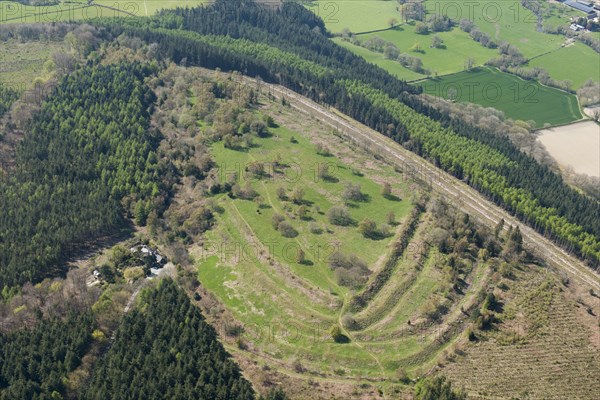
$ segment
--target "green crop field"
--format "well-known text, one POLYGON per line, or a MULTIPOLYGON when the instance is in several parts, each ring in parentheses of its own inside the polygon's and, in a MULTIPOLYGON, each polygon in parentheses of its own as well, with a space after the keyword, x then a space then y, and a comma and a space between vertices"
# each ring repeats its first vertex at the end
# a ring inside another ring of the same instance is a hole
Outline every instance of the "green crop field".
POLYGON ((523 80, 519 77, 490 68, 479 68, 470 72, 464 72, 435 79, 428 80, 421 83, 426 93, 447 98, 452 98, 458 101, 471 102, 487 107, 493 107, 504 112, 509 118, 524 120, 535 120, 537 128, 547 123, 552 125, 563 124, 581 119, 582 115, 576 97, 556 89, 543 86, 536 82, 523 80))
POLYGON ((307 7, 323 19, 327 28, 332 32, 337 33, 347 28, 354 32, 363 32, 388 28, 389 18, 395 18, 400 21, 401 14, 398 10, 399 3, 394 0, 320 0, 307 3, 307 7))
POLYGON ((600 81, 600 63, 599 56, 592 48, 578 42, 571 45, 547 54, 530 61, 529 65, 533 67, 541 67, 547 70, 554 79, 561 80, 571 80, 575 89, 581 87, 584 82, 590 79, 600 81))
POLYGON ((206 0, 167 0, 163 1, 155 0, 99 0, 90 6, 84 1, 72 1, 50 6, 33 6, 7 1, 0 2, 0 23, 26 23, 72 21, 91 20, 100 17, 109 17, 133 15, 138 16, 146 16, 154 14, 162 9, 181 7, 191 7, 203 4, 206 0))

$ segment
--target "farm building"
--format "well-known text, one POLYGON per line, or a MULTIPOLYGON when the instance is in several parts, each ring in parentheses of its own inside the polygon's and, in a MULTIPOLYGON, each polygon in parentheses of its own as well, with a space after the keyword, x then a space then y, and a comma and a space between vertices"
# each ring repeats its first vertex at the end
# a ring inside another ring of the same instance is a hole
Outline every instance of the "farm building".
POLYGON ((569 0, 565 0, 564 4, 579 11, 584 12, 588 17, 589 18, 593 18, 597 16, 597 13, 595 9, 594 11, 594 6, 591 2, 583 1, 569 0))

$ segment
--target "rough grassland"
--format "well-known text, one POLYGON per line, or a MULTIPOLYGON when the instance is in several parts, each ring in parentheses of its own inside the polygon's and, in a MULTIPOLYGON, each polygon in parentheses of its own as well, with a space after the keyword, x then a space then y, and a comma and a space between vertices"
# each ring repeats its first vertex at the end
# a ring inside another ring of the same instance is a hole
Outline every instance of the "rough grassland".
POLYGON ((20 91, 25 90, 36 77, 43 75, 43 70, 44 64, 51 56, 53 52, 64 51, 69 47, 62 41, 51 41, 41 42, 37 41, 22 43, 15 40, 10 40, 0 45, 0 84, 15 88, 20 91))
POLYGON ((397 201, 384 199, 380 193, 381 187, 369 179, 354 175, 350 168, 338 159, 317 155, 313 144, 300 134, 281 127, 273 130, 274 137, 258 140, 256 147, 247 153, 226 149, 220 144, 214 145, 213 154, 222 171, 235 169, 256 161, 272 161, 277 154, 286 155, 285 162, 303 171, 297 181, 289 182, 282 175, 251 183, 267 207, 260 207, 256 201, 234 199, 223 196, 218 201, 225 211, 219 219, 217 230, 210 233, 206 253, 199 266, 199 276, 202 283, 217 295, 246 326, 279 326, 283 329, 298 329, 298 337, 290 344, 286 338, 277 338, 275 344, 263 339, 255 341, 266 352, 277 358, 289 360, 295 357, 311 362, 323 372, 333 372, 334 366, 348 368, 351 372, 371 375, 381 372, 368 351, 354 345, 338 345, 327 339, 327 329, 339 319, 339 306, 348 293, 348 289, 338 285, 328 264, 332 252, 338 249, 346 254, 356 254, 375 269, 392 238, 377 241, 363 238, 355 226, 345 227, 330 226, 324 214, 333 206, 342 203, 341 196, 345 182, 351 181, 359 184, 371 200, 349 208, 353 219, 359 221, 368 216, 379 223, 384 222, 386 214, 393 209, 399 220, 412 208, 408 200, 397 201), (276 191, 278 187, 285 187, 289 194, 298 187, 305 189, 305 199, 311 211, 311 221, 302 221, 292 216, 298 206, 279 200, 276 191), (270 225, 273 213, 283 214, 300 234, 295 238, 285 239, 270 225), (336 181, 327 182, 315 177, 315 168, 324 163, 331 163, 336 181), (227 255, 218 252, 218 262, 211 256, 215 249, 226 245, 230 249, 251 242, 251 247, 240 246, 239 253, 227 255), (310 263, 303 265, 296 263, 296 254, 299 248, 303 249, 310 263), (311 223, 323 228, 323 233, 315 234, 308 231, 311 223), (293 135, 298 140, 297 144, 289 142, 293 135), (337 362, 330 363, 333 356, 337 362))

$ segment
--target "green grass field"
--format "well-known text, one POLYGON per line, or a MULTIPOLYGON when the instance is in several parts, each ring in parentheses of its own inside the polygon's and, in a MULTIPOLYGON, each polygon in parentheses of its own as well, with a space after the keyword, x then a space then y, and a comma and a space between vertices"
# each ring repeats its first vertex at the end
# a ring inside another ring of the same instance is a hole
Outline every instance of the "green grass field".
POLYGON ((29 23, 44 22, 48 23, 62 21, 74 21, 91 20, 100 17, 110 17, 134 15, 139 16, 145 16, 152 15, 162 9, 181 7, 193 7, 203 4, 206 0, 167 0, 163 1, 155 0, 96 0, 93 5, 88 7, 86 1, 75 1, 65 2, 52 6, 31 6, 13 2, 0 2, 0 23, 29 23))
POLYGON ((475 3, 468 0, 426 0, 426 9, 430 14, 441 13, 455 19, 467 18, 473 20, 480 30, 487 33, 497 42, 506 41, 517 46, 527 59, 560 47, 564 40, 562 36, 542 33, 537 31, 537 19, 532 13, 518 2, 510 1, 495 1, 489 0, 475 3))
MULTIPOLYGON (((539 32, 535 16, 518 2, 497 2, 489 0, 476 4, 467 0, 426 0, 425 5, 427 16, 438 14, 447 15, 454 19, 471 18, 480 30, 487 33, 497 42, 506 41, 517 46, 526 58, 534 58, 529 65, 545 68, 554 80, 571 80, 575 89, 579 87, 588 79, 600 80, 600 65, 597 54, 590 48, 580 43, 564 48, 566 37, 539 32), (568 63, 563 60, 577 60, 577 63, 568 63)), ((462 72, 466 58, 473 58, 478 66, 484 65, 486 61, 499 56, 497 50, 485 48, 471 39, 470 35, 455 27, 452 31, 436 33, 444 40, 446 49, 435 49, 430 47, 433 34, 419 35, 414 32, 414 23, 408 23, 400 18, 401 25, 395 29, 357 36, 362 42, 375 35, 394 43, 404 53, 421 58, 424 68, 434 76, 462 72), (410 48, 416 43, 420 44, 422 52, 411 52, 410 48)), ((313 2, 315 13, 330 3, 331 15, 335 15, 335 21, 324 18, 329 29, 337 33, 346 26, 353 32, 387 28, 386 19, 381 15, 386 12, 391 16, 403 15, 396 9, 385 9, 385 1, 338 1, 334 2, 313 2), (372 11, 365 11, 364 7, 371 7, 372 11)), ((402 79, 412 81, 426 76, 410 70, 393 61, 387 60, 382 54, 333 38, 335 42, 402 79)), ((582 14, 563 4, 547 4, 542 23, 548 26, 567 25, 569 16, 576 16, 582 14)), ((506 113, 524 116, 518 109, 510 112, 510 106, 503 109, 506 113)), ((567 120, 577 117, 579 112, 565 111, 571 115, 567 120)), ((554 121, 566 121, 563 117, 553 117, 554 121)), ((539 93, 546 92, 545 88, 539 87, 539 93)))
POLYGON ((335 33, 341 32, 343 29, 347 28, 354 32, 363 32, 388 28, 389 18, 395 18, 400 21, 401 15, 397 8, 399 4, 394 0, 319 0, 308 3, 307 7, 323 19, 328 30, 335 33))
MULTIPOLYGON (((430 70, 432 74, 436 73, 442 75, 462 71, 464 67, 465 62, 469 57, 474 59, 476 65, 482 65, 488 60, 496 56, 497 54, 496 50, 485 48, 471 39, 468 34, 456 28, 448 32, 441 32, 437 34, 444 42, 446 48, 430 48, 433 34, 425 35, 416 34, 412 25, 404 25, 400 28, 366 35, 359 35, 360 40, 367 40, 369 37, 378 36, 393 43, 403 52, 422 59, 424 68, 430 70), (417 42, 420 46, 423 52, 411 52, 410 49, 417 42)), ((382 53, 379 57, 383 58, 382 53)))
POLYGON ((516 76, 488 68, 480 68, 474 71, 465 72, 426 81, 421 83, 426 93, 447 98, 453 98, 458 101, 471 102, 487 107, 493 107, 504 112, 506 116, 515 119, 536 121, 536 126, 541 127, 546 123, 553 125, 564 124, 581 119, 582 115, 575 96, 555 89, 543 86, 536 82, 525 81, 516 76))
POLYGON ((339 38, 335 38, 332 40, 339 45, 346 48, 356 54, 363 57, 369 62, 379 66, 398 78, 409 81, 416 80, 424 78, 424 76, 405 67, 396 61, 387 59, 380 53, 375 52, 360 46, 355 45, 346 41, 344 41, 339 38))
POLYGON ((594 50, 582 43, 576 42, 573 44, 530 61, 529 65, 533 67, 544 67, 555 80, 571 80, 575 89, 581 87, 583 83, 589 79, 600 81, 600 57, 594 50))

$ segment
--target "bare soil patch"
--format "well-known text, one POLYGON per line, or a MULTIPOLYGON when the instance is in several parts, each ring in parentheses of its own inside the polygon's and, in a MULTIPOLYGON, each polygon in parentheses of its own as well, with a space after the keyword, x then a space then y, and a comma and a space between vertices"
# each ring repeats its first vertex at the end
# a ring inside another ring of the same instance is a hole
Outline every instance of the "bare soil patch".
POLYGON ((600 126, 594 122, 590 121, 586 121, 548 129, 540 131, 539 140, 546 148, 551 155, 556 159, 559 164, 572 167, 577 173, 584 174, 591 176, 600 177, 600 126))

